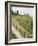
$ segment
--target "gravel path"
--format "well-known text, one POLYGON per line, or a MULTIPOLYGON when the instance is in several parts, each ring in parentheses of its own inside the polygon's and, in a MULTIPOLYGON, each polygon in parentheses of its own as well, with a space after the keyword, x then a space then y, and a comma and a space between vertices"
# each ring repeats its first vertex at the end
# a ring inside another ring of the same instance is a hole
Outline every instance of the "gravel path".
POLYGON ((13 26, 12 24, 12 31, 16 36, 18 38, 23 38, 23 37, 13 26))

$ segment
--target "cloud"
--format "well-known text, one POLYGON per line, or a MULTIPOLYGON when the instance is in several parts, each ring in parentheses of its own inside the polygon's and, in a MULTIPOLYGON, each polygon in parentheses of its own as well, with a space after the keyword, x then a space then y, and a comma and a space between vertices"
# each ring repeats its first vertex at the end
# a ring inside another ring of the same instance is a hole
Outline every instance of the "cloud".
POLYGON ((12 10, 15 12, 17 12, 18 9, 19 13, 20 14, 24 14, 22 15, 27 14, 32 15, 33 8, 29 8, 23 7, 11 7, 11 11, 12 10))

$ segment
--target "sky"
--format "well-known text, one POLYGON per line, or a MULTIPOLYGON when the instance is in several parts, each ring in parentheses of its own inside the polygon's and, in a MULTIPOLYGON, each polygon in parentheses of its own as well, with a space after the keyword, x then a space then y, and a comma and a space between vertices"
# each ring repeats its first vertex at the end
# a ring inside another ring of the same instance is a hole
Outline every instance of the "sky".
POLYGON ((15 12, 18 10, 20 15, 21 13, 22 15, 27 14, 32 15, 33 8, 23 7, 11 7, 11 11, 12 9, 14 13, 15 12))

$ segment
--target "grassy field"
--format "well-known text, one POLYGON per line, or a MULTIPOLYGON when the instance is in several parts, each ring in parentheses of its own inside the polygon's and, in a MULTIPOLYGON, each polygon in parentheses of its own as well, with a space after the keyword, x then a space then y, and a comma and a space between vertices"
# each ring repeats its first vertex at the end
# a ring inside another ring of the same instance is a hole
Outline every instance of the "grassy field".
POLYGON ((20 25, 26 30, 32 34, 33 30, 32 27, 33 29, 33 22, 32 17, 28 16, 17 15, 13 16, 12 14, 12 17, 18 22, 19 22, 20 25))

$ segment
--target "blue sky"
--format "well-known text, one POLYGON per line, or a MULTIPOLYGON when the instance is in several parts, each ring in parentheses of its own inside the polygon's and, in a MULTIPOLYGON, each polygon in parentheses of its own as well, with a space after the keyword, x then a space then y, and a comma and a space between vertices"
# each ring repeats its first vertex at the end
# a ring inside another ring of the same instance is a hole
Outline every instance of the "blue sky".
POLYGON ((27 14, 32 15, 33 8, 21 7, 12 7, 11 10, 13 10, 15 13, 18 9, 20 15, 21 13, 22 15, 27 14))

